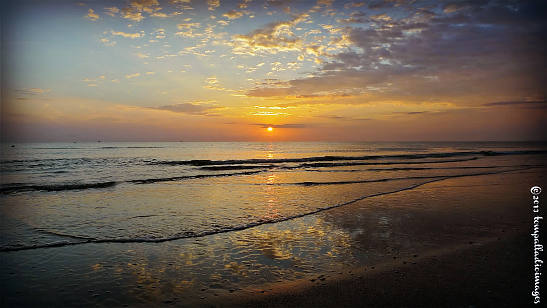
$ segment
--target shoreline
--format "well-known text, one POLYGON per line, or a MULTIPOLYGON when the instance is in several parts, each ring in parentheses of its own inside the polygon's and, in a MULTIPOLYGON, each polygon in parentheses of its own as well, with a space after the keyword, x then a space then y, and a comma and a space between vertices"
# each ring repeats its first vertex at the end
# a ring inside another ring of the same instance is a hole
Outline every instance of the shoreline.
MULTIPOLYGON (((212 300, 208 305, 219 307, 353 307, 357 306, 378 307, 485 307, 493 306, 510 307, 533 306, 532 240, 528 231, 531 227, 531 209, 527 203, 529 193, 524 182, 518 182, 525 174, 509 173, 478 176, 471 184, 460 177, 424 184, 421 189, 403 192, 404 195, 429 193, 433 196, 441 195, 449 199, 463 214, 477 213, 467 219, 478 219, 478 229, 484 232, 453 234, 452 238, 448 237, 446 242, 441 241, 435 246, 407 250, 405 254, 391 254, 378 263, 362 263, 334 273, 319 273, 292 281, 278 282, 251 288, 212 300), (454 199, 457 194, 446 197, 445 193, 452 188, 458 190, 474 187, 476 197, 471 208, 462 200, 454 199), (499 198, 497 193, 513 191, 512 200, 499 198), (478 187, 485 180, 496 189, 490 191, 486 186, 478 187), (496 219, 488 218, 488 208, 496 219)), ((438 200, 424 202, 454 213, 449 204, 441 205, 438 200)), ((535 171, 534 181, 543 182, 541 172, 535 171)), ((444 222, 450 225, 463 218, 451 218, 444 222)), ((358 201, 366 209, 366 202, 376 202, 381 200, 358 201)), ((387 198, 401 198, 396 194, 387 198)), ((429 229, 429 233, 435 233, 434 229, 429 229)))

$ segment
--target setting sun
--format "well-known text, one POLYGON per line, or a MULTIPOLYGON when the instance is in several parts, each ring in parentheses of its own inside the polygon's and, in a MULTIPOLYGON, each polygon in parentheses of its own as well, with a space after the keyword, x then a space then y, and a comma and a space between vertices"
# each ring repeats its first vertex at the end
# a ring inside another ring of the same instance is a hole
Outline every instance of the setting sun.
POLYGON ((273 131, 273 127, 268 127, 267 130, 268 132, 272 132, 273 131))

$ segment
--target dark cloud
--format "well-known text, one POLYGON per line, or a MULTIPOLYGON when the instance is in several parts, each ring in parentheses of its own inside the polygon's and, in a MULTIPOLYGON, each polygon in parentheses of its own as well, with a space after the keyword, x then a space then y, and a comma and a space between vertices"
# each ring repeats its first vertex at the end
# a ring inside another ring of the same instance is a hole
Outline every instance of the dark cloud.
POLYGON ((346 33, 353 45, 351 49, 331 56, 331 61, 325 63, 312 77, 289 80, 288 87, 280 88, 267 86, 249 91, 251 96, 291 95, 295 96, 312 95, 326 91, 340 91, 358 88, 366 92, 380 93, 385 98, 427 100, 452 100, 459 97, 472 96, 486 98, 495 95, 499 97, 544 97, 545 63, 545 34, 546 6, 544 1, 463 1, 427 6, 419 3, 405 6, 404 14, 394 14, 392 7, 399 5, 393 1, 373 2, 368 6, 376 10, 370 26, 346 28, 346 33))
POLYGON ((450 1, 443 4, 443 12, 446 13, 452 13, 471 8, 474 6, 478 5, 479 3, 483 3, 486 1, 473 0, 475 1, 468 0, 464 0, 462 1, 450 1))
POLYGON ((375 1, 370 1, 368 4, 368 8, 371 9, 382 9, 394 7, 395 6, 399 6, 408 3, 408 1, 404 0, 379 0, 375 1))
POLYGON ((355 11, 351 13, 348 18, 345 18, 339 19, 336 21, 342 24, 361 23, 363 23, 367 21, 365 18, 366 14, 363 12, 359 11, 355 11))
POLYGON ((147 107, 151 109, 171 111, 177 113, 182 113, 196 115, 214 115, 209 113, 210 111, 215 110, 221 108, 221 107, 216 106, 208 104, 186 103, 180 103, 178 104, 167 105, 156 107, 147 107))
POLYGON ((249 124, 252 125, 259 126, 263 128, 269 128, 267 127, 278 128, 305 128, 309 127, 309 124, 269 124, 259 123, 255 123, 253 124, 249 124))
POLYGON ((358 118, 342 116, 334 115, 320 115, 318 116, 314 116, 317 118, 324 118, 333 120, 350 121, 369 121, 373 119, 368 118, 358 118))
POLYGON ((287 5, 291 3, 293 1, 291 0, 266 0, 266 3, 270 5, 277 6, 287 5))
POLYGON ((410 115, 414 115, 421 114, 430 113, 426 111, 420 111, 418 112, 407 112, 404 114, 410 115))
POLYGON ((17 89, 13 90, 12 94, 14 95, 15 100, 20 101, 25 101, 30 100, 33 98, 41 97, 39 98, 43 99, 47 99, 46 96, 50 93, 50 89, 32 88, 26 88, 22 89, 17 89))
POLYGON ((262 97, 286 96, 295 94, 295 89, 287 88, 277 88, 279 87, 271 88, 266 87, 264 88, 257 88, 249 90, 246 94, 247 96, 262 97))
POLYGON ((494 102, 483 104, 483 106, 512 106, 531 107, 536 107, 540 106, 547 107, 547 101, 543 100, 539 100, 535 101, 512 101, 494 102))

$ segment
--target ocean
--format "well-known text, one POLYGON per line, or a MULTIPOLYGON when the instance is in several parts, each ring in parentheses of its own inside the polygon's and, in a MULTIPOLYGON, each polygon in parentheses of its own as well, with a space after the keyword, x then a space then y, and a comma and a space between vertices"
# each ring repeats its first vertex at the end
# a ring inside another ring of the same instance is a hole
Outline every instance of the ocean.
POLYGON ((407 189, 429 182, 451 177, 491 173, 530 168, 541 164, 547 149, 544 144, 501 143, 227 143, 175 142, 171 143, 60 143, 4 145, 1 169, 2 217, 4 229, 0 249, 4 251, 95 242, 158 242, 239 230, 266 223, 272 223, 311 214, 370 196, 407 189))
MULTIPOLYGON (((295 142, 280 143, 238 142, 178 142, 160 143, 96 142, 92 143, 31 143, 2 145, 0 200, 0 273, 4 283, 20 293, 31 285, 37 294, 44 294, 41 304, 55 304, 49 293, 66 294, 65 304, 74 304, 82 293, 93 292, 103 299, 92 299, 86 304, 155 303, 153 295, 178 294, 177 298, 201 298, 283 280, 298 279, 314 273, 339 270, 343 266, 371 262, 385 256, 392 248, 402 252, 408 246, 408 226, 396 222, 422 206, 422 197, 412 200, 389 197, 449 179, 466 179, 476 187, 483 184, 472 179, 488 175, 521 173, 544 170, 547 147, 544 143, 465 142, 343 143, 295 142), (355 253, 355 238, 362 242, 365 235, 369 244, 366 253, 355 253), (333 216, 332 209, 351 214, 352 223, 333 216), (354 203, 371 199, 370 208, 349 210, 354 203), (107 296, 114 288, 116 296, 107 296)), ((432 240, 420 239, 414 238, 422 245, 430 245, 432 240)), ((438 195, 431 194, 440 204, 444 203, 438 195)), ((466 235, 475 232, 468 227, 466 235)))

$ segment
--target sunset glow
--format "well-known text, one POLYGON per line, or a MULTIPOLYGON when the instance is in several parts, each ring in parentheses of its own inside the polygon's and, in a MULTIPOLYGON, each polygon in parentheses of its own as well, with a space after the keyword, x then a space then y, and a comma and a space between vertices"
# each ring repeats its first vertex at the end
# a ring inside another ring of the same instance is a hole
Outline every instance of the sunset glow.
POLYGON ((542 16, 534 9, 535 1, 458 3, 439 1, 290 1, 256 0, 186 1, 133 0, 129 1, 18 1, 5 8, 4 69, 2 128, 8 140, 45 141, 139 140, 158 141, 240 141, 265 140, 257 128, 273 123, 284 131, 279 140, 528 140, 545 138, 538 128, 546 117, 544 86, 541 81, 544 53, 541 43, 542 16))
POLYGON ((268 127, 267 130, 268 132, 272 132, 273 130, 273 128, 272 127, 268 127))

